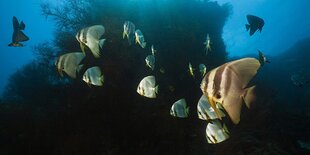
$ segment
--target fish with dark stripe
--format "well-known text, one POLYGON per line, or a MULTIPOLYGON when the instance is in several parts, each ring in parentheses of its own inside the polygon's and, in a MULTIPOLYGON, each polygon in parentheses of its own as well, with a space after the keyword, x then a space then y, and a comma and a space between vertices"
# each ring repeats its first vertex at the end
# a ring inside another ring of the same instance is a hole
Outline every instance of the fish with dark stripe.
POLYGON ((222 119, 221 114, 219 110, 216 106, 217 103, 220 103, 228 114, 234 124, 238 124, 240 120, 240 114, 243 101, 249 109, 255 100, 255 86, 248 87, 249 81, 256 75, 257 71, 261 66, 260 62, 254 58, 244 58, 226 63, 208 72, 202 81, 201 85, 201 89, 203 93, 207 98, 212 108, 213 108, 218 119, 222 119))
POLYGON ((104 26, 100 25, 96 25, 88 27, 81 29, 76 35, 76 39, 79 41, 81 49, 85 54, 86 48, 87 47, 88 47, 95 58, 99 58, 101 54, 100 51, 99 47, 102 48, 104 44, 105 40, 106 39, 100 39, 105 32, 105 30, 104 26))
POLYGON ((14 15, 13 18, 13 29, 12 42, 7 46, 20 47, 25 46, 19 42, 29 41, 29 37, 24 34, 22 30, 24 30, 26 26, 25 25, 23 21, 19 22, 17 18, 14 15))

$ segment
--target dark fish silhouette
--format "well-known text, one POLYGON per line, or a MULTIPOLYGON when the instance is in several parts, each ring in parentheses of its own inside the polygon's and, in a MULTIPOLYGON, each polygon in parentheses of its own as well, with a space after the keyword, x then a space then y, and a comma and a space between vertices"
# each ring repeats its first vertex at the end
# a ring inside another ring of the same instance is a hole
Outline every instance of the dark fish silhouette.
POLYGON ((259 55, 259 59, 258 59, 262 67, 265 63, 270 63, 269 59, 268 61, 265 55, 259 50, 258 51, 259 55))
POLYGON ((264 25, 264 21, 263 19, 253 15, 247 15, 248 24, 245 24, 247 31, 251 30, 250 31, 250 36, 252 36, 258 29, 261 32, 264 25))
POLYGON ((25 29, 25 25, 23 21, 20 22, 20 24, 15 16, 13 16, 13 29, 12 42, 7 46, 10 46, 19 47, 24 45, 18 42, 28 41, 29 39, 29 37, 25 35, 25 34, 21 31, 25 29))

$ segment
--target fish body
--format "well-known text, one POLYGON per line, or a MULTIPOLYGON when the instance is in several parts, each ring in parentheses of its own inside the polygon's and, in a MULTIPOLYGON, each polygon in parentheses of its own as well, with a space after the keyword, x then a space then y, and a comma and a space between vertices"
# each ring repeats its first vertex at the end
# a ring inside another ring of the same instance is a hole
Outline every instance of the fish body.
POLYGON ((156 55, 154 54, 158 51, 155 50, 153 44, 151 47, 151 52, 154 57, 156 55))
POLYGON ((18 20, 14 15, 13 18, 13 28, 12 41, 8 46, 18 47, 22 47, 24 45, 18 42, 22 42, 30 40, 29 39, 29 37, 24 34, 22 30, 26 29, 25 28, 25 25, 23 21, 20 22, 20 24, 18 20))
POLYGON ((228 139, 230 134, 225 124, 218 120, 211 120, 208 124, 206 128, 206 136, 208 143, 213 144, 221 143, 222 142, 228 139))
POLYGON ((130 46, 132 43, 133 43, 135 35, 135 25, 130 21, 125 21, 124 25, 123 26, 123 39, 127 38, 129 43, 130 46))
POLYGON ((206 55, 211 51, 211 40, 209 36, 209 34, 207 34, 206 41, 204 43, 205 47, 206 55))
POLYGON ((258 70, 261 66, 260 62, 254 58, 244 58, 238 60, 232 61, 224 64, 208 72, 201 82, 201 89, 203 93, 208 99, 208 101, 214 110, 216 115, 218 119, 221 119, 221 115, 219 110, 216 106, 217 103, 220 103, 228 114, 230 118, 234 124, 238 124, 240 120, 240 114, 243 101, 249 109, 255 101, 256 97, 255 92, 255 86, 248 86, 249 81, 255 76, 258 70))
POLYGON ((187 118, 189 115, 189 108, 186 103, 186 100, 185 99, 181 99, 177 101, 172 105, 170 112, 170 115, 176 117, 183 118, 187 118))
POLYGON ((206 73, 206 66, 204 64, 200 64, 199 66, 199 70, 202 76, 203 78, 206 73))
POLYGON ((105 42, 105 39, 100 39, 105 32, 105 30, 104 26, 100 25, 95 25, 81 29, 76 35, 76 39, 79 41, 81 49, 85 54, 87 48, 90 49, 90 50, 92 54, 95 58, 99 58, 101 54, 100 52, 100 48, 102 48, 105 42))
POLYGON ((58 72, 62 77, 64 72, 70 77, 74 79, 77 77, 77 73, 78 73, 81 66, 80 64, 81 62, 85 57, 85 56, 83 53, 79 52, 71 52, 73 53, 68 53, 60 56, 58 57, 55 64, 57 68, 58 72))
POLYGON ((146 65, 153 70, 154 70, 155 66, 155 57, 152 55, 148 55, 145 59, 146 65))
POLYGON ((139 44, 142 48, 145 48, 146 46, 146 44, 143 33, 142 34, 141 30, 137 29, 135 32, 135 37, 136 41, 135 42, 139 44))
POLYGON ((158 94, 158 85, 156 85, 155 76, 148 76, 144 78, 140 81, 140 82, 137 88, 137 93, 148 98, 156 98, 157 95, 155 94, 158 94))
POLYGON ((300 147, 301 148, 305 149, 309 151, 310 151, 310 143, 308 142, 306 142, 298 140, 299 141, 297 141, 300 147))
POLYGON ((259 30, 261 32, 264 25, 264 20, 262 18, 252 15, 247 15, 246 17, 248 22, 249 23, 244 26, 246 26, 246 30, 249 31, 250 36, 252 36, 255 32, 259 30))
MULTIPOLYGON (((217 116, 214 109, 211 106, 209 102, 207 97, 203 95, 202 95, 198 102, 197 107, 198 118, 204 120, 209 121, 207 120, 212 120, 217 119, 217 116)), ((220 103, 217 103, 216 106, 217 109, 219 109, 220 115, 221 118, 226 116, 224 112, 223 112, 224 110, 220 103)))
POLYGON ((88 68, 85 72, 83 76, 83 81, 87 83, 88 85, 101 86, 103 85, 104 81, 104 77, 103 73, 102 73, 100 68, 97 66, 93 66, 95 67, 88 68))
POLYGON ((164 74, 165 72, 165 70, 162 66, 159 71, 160 71, 160 73, 164 74))
POLYGON ((305 84, 309 83, 308 79, 307 81, 304 75, 300 73, 296 73, 296 74, 291 75, 291 79, 294 85, 300 87, 304 86, 305 84))
POLYGON ((193 78, 195 78, 194 71, 195 70, 192 66, 190 62, 189 64, 189 69, 188 70, 190 74, 193 78))

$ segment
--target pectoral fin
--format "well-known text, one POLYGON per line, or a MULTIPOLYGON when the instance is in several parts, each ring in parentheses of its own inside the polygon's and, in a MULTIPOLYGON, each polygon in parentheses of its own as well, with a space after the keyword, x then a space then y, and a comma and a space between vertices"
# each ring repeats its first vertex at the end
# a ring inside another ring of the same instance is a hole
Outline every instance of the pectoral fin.
POLYGON ((213 99, 212 97, 208 97, 208 100, 216 115, 218 119, 222 120, 222 118, 218 108, 216 107, 216 103, 213 99))

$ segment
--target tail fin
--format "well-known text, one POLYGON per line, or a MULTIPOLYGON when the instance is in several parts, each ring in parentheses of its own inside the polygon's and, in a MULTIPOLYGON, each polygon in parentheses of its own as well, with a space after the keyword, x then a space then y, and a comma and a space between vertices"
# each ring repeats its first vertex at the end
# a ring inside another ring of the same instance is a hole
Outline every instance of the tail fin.
POLYGON ((100 40, 99 41, 99 47, 102 49, 103 46, 106 40, 107 39, 102 39, 100 40))
POLYGON ((142 44, 142 48, 145 48, 146 46, 146 42, 143 42, 142 44))
POLYGON ((155 88, 155 93, 158 94, 158 89, 159 85, 158 84, 155 88))
POLYGON ((24 30, 25 29, 25 25, 23 21, 22 20, 19 26, 20 30, 24 30))
POLYGON ((186 107, 186 114, 189 115, 189 108, 191 107, 186 107))
POLYGON ((104 75, 103 74, 101 75, 99 80, 103 83, 104 83, 104 75))
POLYGON ((250 28, 250 25, 249 24, 245 24, 247 32, 250 28))
POLYGON ((244 93, 243 96, 244 101, 248 109, 249 107, 249 110, 252 106, 252 105, 256 100, 256 86, 251 86, 253 87, 246 88, 244 93))

